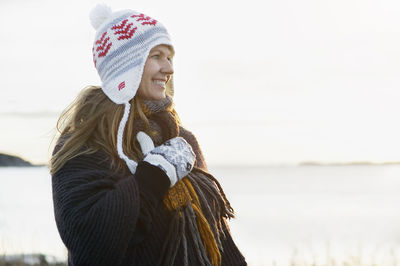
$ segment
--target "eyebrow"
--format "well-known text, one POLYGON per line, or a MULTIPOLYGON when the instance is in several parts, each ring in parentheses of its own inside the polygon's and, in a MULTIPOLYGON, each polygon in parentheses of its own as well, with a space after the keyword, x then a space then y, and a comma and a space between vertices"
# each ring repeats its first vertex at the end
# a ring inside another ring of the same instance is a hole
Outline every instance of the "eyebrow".
MULTIPOLYGON (((171 57, 173 57, 175 54, 175 52, 173 48, 169 47, 167 48, 169 52, 171 57)), ((155 52, 159 52, 165 55, 164 49, 160 49, 158 48, 156 49, 150 52, 153 52, 151 53, 155 52)))

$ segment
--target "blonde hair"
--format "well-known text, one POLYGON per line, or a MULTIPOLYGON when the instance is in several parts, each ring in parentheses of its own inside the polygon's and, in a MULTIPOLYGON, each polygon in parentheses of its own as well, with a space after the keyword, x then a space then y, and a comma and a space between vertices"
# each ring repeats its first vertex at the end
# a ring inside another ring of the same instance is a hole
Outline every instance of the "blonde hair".
MULTIPOLYGON (((60 135, 57 140, 55 151, 50 161, 50 173, 53 174, 59 170, 68 160, 83 154, 91 154, 101 150, 105 151, 110 157, 112 166, 118 171, 126 171, 127 167, 124 161, 119 158, 117 151, 117 134, 119 125, 124 112, 124 105, 118 105, 113 102, 107 97, 99 86, 86 86, 73 102, 62 113, 57 122, 56 128, 60 135)), ((155 133, 151 131, 149 122, 141 107, 140 98, 135 97, 130 102, 131 106, 130 115, 126 124, 125 132, 133 132, 134 121, 137 119, 144 121, 146 128, 145 132, 151 136, 155 133)), ((124 153, 133 160, 140 161, 143 157, 135 135, 124 133, 123 146, 124 153)), ((171 87, 167 89, 167 95, 173 94, 173 90, 171 87)), ((175 110, 172 111, 180 124, 179 118, 175 110)))

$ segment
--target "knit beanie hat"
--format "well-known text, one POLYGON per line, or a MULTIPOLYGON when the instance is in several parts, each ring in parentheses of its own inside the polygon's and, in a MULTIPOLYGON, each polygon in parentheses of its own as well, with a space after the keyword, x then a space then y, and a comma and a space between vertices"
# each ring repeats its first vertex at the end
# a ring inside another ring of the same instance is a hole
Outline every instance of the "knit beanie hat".
POLYGON ((94 7, 90 13, 91 24, 95 28, 96 33, 92 51, 94 64, 102 82, 102 90, 115 104, 125 104, 125 110, 118 129, 117 140, 117 148, 118 154, 126 163, 132 174, 136 171, 137 162, 130 159, 124 154, 122 146, 124 129, 129 116, 130 108, 130 101, 136 94, 140 84, 145 64, 150 51, 154 47, 161 44, 172 46, 169 35, 165 27, 161 23, 154 19, 141 13, 130 10, 125 10, 114 12, 107 6, 103 4, 99 4, 94 7))

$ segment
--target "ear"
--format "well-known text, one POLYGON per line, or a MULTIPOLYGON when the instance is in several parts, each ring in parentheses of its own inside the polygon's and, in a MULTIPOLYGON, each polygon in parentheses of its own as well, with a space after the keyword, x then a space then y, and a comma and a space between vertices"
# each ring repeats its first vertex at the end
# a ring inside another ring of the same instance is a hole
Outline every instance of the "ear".
POLYGON ((141 131, 137 133, 136 137, 141 147, 143 155, 145 156, 146 155, 152 150, 154 149, 154 144, 151 138, 145 133, 141 131))

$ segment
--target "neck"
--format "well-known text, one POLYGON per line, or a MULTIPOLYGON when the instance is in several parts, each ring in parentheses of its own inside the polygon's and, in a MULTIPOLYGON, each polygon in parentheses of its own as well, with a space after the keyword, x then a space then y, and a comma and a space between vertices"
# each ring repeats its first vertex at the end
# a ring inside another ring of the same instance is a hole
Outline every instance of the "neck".
POLYGON ((171 138, 175 137, 179 135, 179 119, 176 114, 173 108, 173 102, 172 97, 167 96, 167 97, 161 100, 151 100, 139 99, 138 103, 146 118, 140 116, 137 110, 135 112, 136 119, 134 123, 134 132, 135 136, 139 131, 143 131, 147 133, 153 140, 155 144, 159 145, 171 138), (147 121, 150 128, 146 127, 147 121))
POLYGON ((156 100, 140 99, 140 103, 143 111, 146 116, 148 117, 152 115, 153 114, 165 111, 172 111, 173 109, 173 101, 172 97, 168 96, 166 96, 166 97, 160 100, 156 100))

